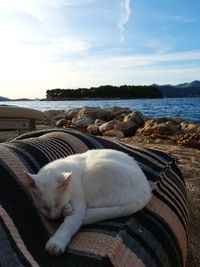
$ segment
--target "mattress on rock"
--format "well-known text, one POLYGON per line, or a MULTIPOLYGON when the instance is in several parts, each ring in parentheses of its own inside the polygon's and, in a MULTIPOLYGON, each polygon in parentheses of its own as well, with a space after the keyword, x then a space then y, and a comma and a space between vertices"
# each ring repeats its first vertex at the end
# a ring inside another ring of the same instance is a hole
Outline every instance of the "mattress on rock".
POLYGON ((140 267, 144 266, 153 267, 178 267, 185 266, 188 244, 188 227, 189 221, 187 201, 184 179, 176 163, 175 158, 168 154, 157 150, 136 147, 84 134, 77 131, 56 129, 39 131, 23 135, 9 142, 0 144, 0 266, 13 267, 31 266, 52 267, 112 267, 140 267), (44 250, 45 244, 58 225, 46 220, 37 212, 30 196, 23 186, 23 174, 24 170, 35 174, 43 166, 53 160, 73 154, 84 152, 90 149, 100 149, 103 148, 111 148, 125 152, 136 159, 153 187, 153 197, 146 207, 136 213, 126 217, 105 221, 82 227, 72 239, 64 254, 58 257, 49 256, 44 250))

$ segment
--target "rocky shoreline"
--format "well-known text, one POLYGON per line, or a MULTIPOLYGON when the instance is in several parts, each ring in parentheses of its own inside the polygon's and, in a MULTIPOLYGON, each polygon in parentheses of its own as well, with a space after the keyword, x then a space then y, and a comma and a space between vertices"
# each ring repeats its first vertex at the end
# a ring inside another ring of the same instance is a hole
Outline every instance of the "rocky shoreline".
POLYGON ((70 128, 76 129, 89 134, 110 137, 122 138, 131 137, 137 142, 156 143, 164 144, 163 143, 184 145, 193 148, 200 149, 200 125, 189 122, 182 119, 170 118, 165 117, 154 119, 146 117, 140 112, 134 112, 128 108, 116 107, 101 108, 99 107, 84 107, 68 110, 69 111, 59 110, 50 110, 45 112, 45 118, 46 116, 45 124, 53 127, 70 128))

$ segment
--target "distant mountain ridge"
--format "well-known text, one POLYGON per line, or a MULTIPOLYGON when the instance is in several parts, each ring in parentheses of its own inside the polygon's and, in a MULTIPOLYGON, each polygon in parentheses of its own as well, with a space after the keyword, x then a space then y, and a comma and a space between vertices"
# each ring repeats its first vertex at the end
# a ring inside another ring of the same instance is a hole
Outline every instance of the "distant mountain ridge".
POLYGON ((184 83, 176 85, 169 85, 171 84, 164 85, 160 85, 154 84, 151 86, 155 86, 160 89, 163 94, 164 97, 200 97, 200 81, 196 80, 190 83, 184 83))
POLYGON ((5 97, 0 96, 0 101, 10 101, 10 99, 5 97))
MULTIPOLYGON (((22 98, 16 99, 11 99, 6 97, 0 96, 0 101, 31 101, 35 99, 22 98)), ((40 100, 39 98, 38 100, 40 100)))

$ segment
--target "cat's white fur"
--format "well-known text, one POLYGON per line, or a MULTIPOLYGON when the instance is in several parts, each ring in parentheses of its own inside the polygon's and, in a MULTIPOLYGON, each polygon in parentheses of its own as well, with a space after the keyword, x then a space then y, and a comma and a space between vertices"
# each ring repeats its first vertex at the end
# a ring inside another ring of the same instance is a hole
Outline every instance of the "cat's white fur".
POLYGON ((49 240, 46 245, 46 249, 50 254, 57 255, 63 253, 71 238, 83 224, 89 224, 105 220, 129 215, 143 208, 149 201, 151 197, 151 189, 146 177, 139 166, 133 158, 122 152, 109 149, 98 149, 96 150, 90 150, 81 154, 72 155, 63 159, 59 159, 46 165, 35 175, 26 173, 27 183, 33 194, 37 207, 48 218, 54 219, 64 215, 64 220, 52 237, 49 240))

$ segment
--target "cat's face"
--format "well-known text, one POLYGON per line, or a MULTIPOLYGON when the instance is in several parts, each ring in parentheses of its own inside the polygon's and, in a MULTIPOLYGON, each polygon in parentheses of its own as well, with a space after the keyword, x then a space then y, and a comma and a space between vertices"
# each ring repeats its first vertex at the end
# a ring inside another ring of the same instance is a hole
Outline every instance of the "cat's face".
POLYGON ((49 177, 51 176, 46 177, 39 175, 34 175, 26 173, 25 172, 26 179, 28 183, 28 187, 32 194, 34 199, 34 201, 39 211, 47 218, 52 219, 56 219, 62 216, 63 215, 63 211, 66 205, 70 200, 66 198, 68 198, 68 194, 66 194, 66 191, 69 183, 69 179, 71 175, 71 173, 65 173, 56 177, 49 177))

